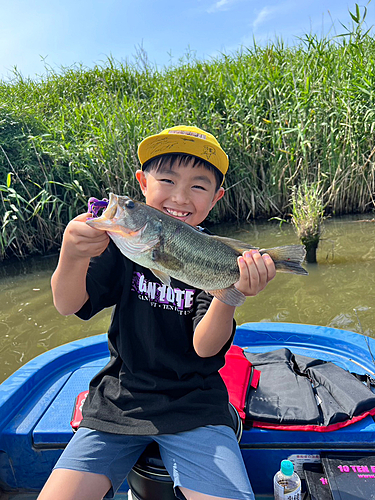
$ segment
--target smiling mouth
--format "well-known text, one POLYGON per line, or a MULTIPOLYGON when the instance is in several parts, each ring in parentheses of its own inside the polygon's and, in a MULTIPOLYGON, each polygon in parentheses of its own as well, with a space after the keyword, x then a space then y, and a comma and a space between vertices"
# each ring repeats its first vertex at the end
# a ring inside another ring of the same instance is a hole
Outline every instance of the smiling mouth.
POLYGON ((174 217, 182 218, 186 217, 192 213, 190 212, 185 212, 174 210, 169 208, 165 208, 163 209, 167 212, 166 213, 174 217))

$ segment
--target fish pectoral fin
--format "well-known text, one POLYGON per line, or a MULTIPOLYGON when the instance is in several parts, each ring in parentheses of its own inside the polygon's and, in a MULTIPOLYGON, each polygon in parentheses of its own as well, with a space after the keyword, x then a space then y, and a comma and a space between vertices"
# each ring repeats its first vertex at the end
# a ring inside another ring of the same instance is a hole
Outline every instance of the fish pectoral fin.
POLYGON ((239 252, 239 254, 243 254, 243 252, 249 250, 254 249, 258 249, 258 247, 255 247, 250 244, 241 241, 236 239, 230 238, 214 235, 210 235, 210 237, 222 242, 223 243, 229 246, 235 250, 239 252))
MULTIPOLYGON (((153 262, 169 271, 178 271, 184 268, 184 264, 179 259, 172 255, 168 253, 163 251, 160 242, 152 249, 151 254, 151 258, 153 262)), ((165 272, 158 269, 151 268, 151 270, 156 277, 161 280, 162 283, 170 287, 170 276, 165 272)))
POLYGON ((159 270, 153 269, 151 269, 152 273, 164 284, 167 286, 170 286, 170 276, 163 272, 159 270))
POLYGON ((174 256, 173 255, 163 251, 161 251, 159 246, 156 246, 152 251, 151 256, 152 260, 162 266, 162 267, 172 271, 178 271, 184 268, 184 263, 174 256))
POLYGON ((122 237, 119 233, 111 232, 107 232, 116 245, 125 256, 131 257, 131 256, 150 251, 153 247, 159 243, 159 239, 151 240, 147 242, 142 242, 141 237, 122 237))
POLYGON ((233 306, 239 306, 243 304, 246 300, 246 296, 232 285, 227 288, 215 290, 208 290, 207 292, 215 297, 222 302, 228 305, 233 306))

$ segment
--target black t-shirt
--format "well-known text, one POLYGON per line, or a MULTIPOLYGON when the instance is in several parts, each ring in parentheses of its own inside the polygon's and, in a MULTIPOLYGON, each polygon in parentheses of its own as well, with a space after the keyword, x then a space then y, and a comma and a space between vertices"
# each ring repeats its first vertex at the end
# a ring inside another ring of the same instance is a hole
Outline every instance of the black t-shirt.
POLYGON ((90 298, 77 314, 81 319, 88 319, 104 308, 114 306, 108 337, 110 361, 91 381, 89 394, 83 409, 82 426, 106 432, 134 435, 148 435, 176 433, 207 425, 233 425, 228 409, 228 398, 227 391, 218 371, 224 365, 224 355, 231 343, 233 336, 216 356, 205 358, 198 357, 193 347, 193 332, 209 307, 212 297, 204 292, 172 279, 171 286, 163 285, 150 270, 137 265, 122 255, 111 241, 103 255, 91 260, 87 275, 87 290, 90 298))

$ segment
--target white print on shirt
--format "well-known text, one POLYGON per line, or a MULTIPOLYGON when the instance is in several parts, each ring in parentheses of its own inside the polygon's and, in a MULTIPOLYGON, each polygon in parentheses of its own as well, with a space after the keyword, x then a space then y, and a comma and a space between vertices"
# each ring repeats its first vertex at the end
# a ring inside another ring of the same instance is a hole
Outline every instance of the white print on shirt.
POLYGON ((131 290, 137 292, 139 300, 146 300, 150 302, 151 306, 156 307, 160 307, 164 309, 173 310, 185 315, 190 313, 192 309, 195 289, 187 289, 183 290, 169 286, 156 282, 148 281, 142 273, 134 272, 133 275, 131 290))

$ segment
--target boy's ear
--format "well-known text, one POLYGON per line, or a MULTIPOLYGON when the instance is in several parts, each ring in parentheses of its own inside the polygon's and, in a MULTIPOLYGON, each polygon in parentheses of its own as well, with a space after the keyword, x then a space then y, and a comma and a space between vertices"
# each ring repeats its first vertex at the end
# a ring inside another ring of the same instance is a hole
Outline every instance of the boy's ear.
POLYGON ((135 174, 137 180, 139 184, 142 191, 143 195, 146 195, 147 185, 147 178, 145 172, 144 172, 141 170, 137 170, 135 174))
POLYGON ((220 187, 215 194, 213 199, 212 202, 210 210, 211 209, 212 209, 219 200, 224 196, 225 192, 224 188, 222 187, 220 187))

